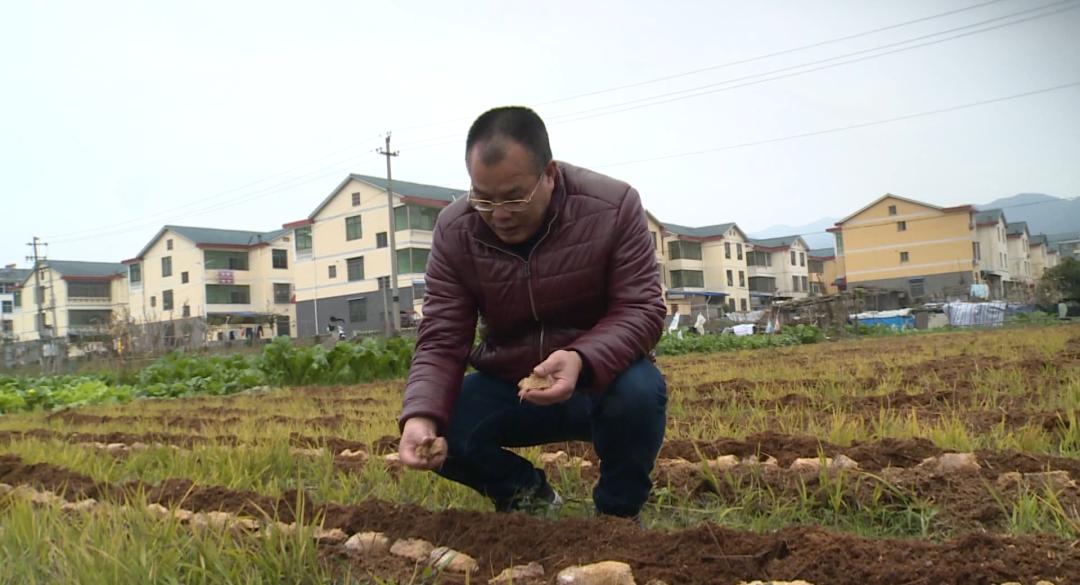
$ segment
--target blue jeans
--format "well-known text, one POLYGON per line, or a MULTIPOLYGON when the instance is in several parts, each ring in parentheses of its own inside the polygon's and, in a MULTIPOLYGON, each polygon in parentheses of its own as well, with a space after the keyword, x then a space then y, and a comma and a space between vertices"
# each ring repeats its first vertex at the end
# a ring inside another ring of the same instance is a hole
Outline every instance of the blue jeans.
POLYGON ((497 509, 504 509, 519 496, 535 492, 547 481, 544 472, 505 447, 523 447, 574 440, 591 441, 600 461, 600 478, 592 493, 598 513, 629 517, 636 516, 649 497, 652 485, 650 475, 664 438, 667 396, 665 381, 656 366, 645 359, 631 365, 599 396, 588 395, 580 388, 565 402, 547 407, 519 401, 516 386, 482 373, 466 375, 446 433, 450 453, 439 475, 473 488, 494 501, 497 509))

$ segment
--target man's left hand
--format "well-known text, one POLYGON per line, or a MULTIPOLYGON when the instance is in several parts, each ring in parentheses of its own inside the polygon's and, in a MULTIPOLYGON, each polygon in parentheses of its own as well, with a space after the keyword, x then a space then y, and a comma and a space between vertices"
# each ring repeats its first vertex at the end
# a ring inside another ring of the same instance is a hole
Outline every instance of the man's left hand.
POLYGON ((524 390, 518 393, 521 399, 542 406, 560 403, 569 399, 573 393, 583 366, 581 356, 573 351, 558 350, 554 352, 543 362, 534 368, 533 373, 539 377, 550 376, 554 379, 554 383, 546 389, 532 390, 524 390))

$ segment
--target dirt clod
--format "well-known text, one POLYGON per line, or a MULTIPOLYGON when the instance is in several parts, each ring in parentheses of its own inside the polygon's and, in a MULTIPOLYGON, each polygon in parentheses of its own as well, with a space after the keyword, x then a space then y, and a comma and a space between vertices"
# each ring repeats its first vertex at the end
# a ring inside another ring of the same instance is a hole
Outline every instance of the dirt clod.
POLYGON ((435 548, 430 542, 419 539, 402 539, 395 542, 390 549, 390 553, 396 556, 402 557, 419 562, 426 562, 435 548))
POLYGON ((531 562, 525 565, 520 565, 504 569, 500 574, 488 581, 489 585, 509 585, 512 583, 520 583, 530 580, 542 579, 545 574, 543 566, 535 562, 531 562))
POLYGON ((445 547, 438 547, 431 551, 429 558, 429 564, 436 569, 453 573, 471 573, 479 570, 479 565, 477 561, 467 554, 445 547))
POLYGON ((613 561, 604 561, 588 565, 571 567, 559 572, 556 581, 557 585, 636 585, 631 568, 627 563, 613 561))
POLYGON ((319 544, 328 545, 338 545, 343 543, 348 539, 348 535, 342 530, 338 528, 329 529, 315 528, 313 532, 313 537, 319 544))
POLYGON ((535 390, 542 390, 551 387, 555 381, 551 376, 538 376, 534 374, 529 374, 531 375, 519 381, 518 386, 520 391, 535 390))
POLYGON ((388 552, 390 548, 390 540, 386 535, 380 532, 362 532, 353 535, 346 541, 344 546, 346 550, 362 555, 370 555, 388 552))

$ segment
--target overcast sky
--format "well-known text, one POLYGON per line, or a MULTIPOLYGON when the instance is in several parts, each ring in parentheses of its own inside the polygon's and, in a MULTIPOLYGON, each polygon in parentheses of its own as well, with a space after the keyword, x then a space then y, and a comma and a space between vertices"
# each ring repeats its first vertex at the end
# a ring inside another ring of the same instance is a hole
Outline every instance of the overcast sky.
POLYGON ((349 172, 384 175, 386 162, 374 153, 385 131, 393 130, 394 178, 464 188, 469 182, 463 163, 464 134, 471 119, 489 107, 510 104, 532 105, 547 120, 556 157, 627 180, 638 188, 647 207, 663 221, 694 225, 735 221, 747 231, 846 215, 887 191, 941 205, 980 203, 1027 190, 1074 198, 1080 189, 1080 0, 851 0, 808 3, 795 1, 605 2, 354 2, 7 2, 0 25, 0 181, 3 194, 0 263, 22 263, 31 236, 46 238, 52 258, 115 261, 132 257, 164 223, 265 231, 306 216, 349 172), (961 107, 1072 83, 1069 87, 1002 101, 961 107), (945 109, 950 111, 879 124, 870 123, 945 109), (853 126, 859 127, 786 140, 778 139, 853 126), (856 34, 847 40, 787 51, 856 34))

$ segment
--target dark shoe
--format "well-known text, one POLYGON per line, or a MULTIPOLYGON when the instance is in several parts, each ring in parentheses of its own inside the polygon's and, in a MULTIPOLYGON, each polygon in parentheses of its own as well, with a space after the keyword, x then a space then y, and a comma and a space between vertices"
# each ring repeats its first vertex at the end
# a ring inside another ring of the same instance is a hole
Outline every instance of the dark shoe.
POLYGON ((563 506, 563 500, 548 482, 544 481, 542 485, 531 493, 521 495, 508 501, 500 502, 495 502, 496 512, 507 512, 518 511, 537 516, 546 516, 555 512, 563 506))

